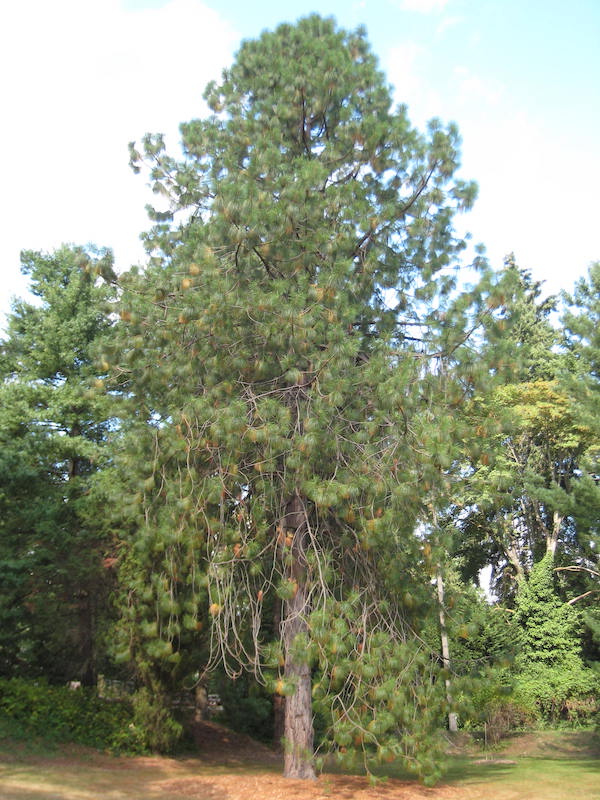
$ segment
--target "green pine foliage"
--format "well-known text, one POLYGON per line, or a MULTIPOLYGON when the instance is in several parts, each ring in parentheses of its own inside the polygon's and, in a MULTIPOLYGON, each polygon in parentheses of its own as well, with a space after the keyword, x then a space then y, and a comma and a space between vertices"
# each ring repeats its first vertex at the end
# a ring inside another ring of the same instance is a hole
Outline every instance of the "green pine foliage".
POLYGON ((577 281, 573 294, 564 294, 563 299, 567 308, 563 316, 563 322, 566 344, 572 357, 571 364, 572 370, 578 377, 591 382, 597 392, 600 375, 600 335, 598 324, 600 317, 600 261, 591 265, 587 276, 577 281))
POLYGON ((169 673, 209 626, 209 664, 222 663, 233 675, 244 666, 290 701, 313 670, 315 703, 329 716, 329 742, 338 749, 384 760, 400 755, 429 779, 438 775, 433 732, 444 710, 435 656, 414 636, 433 606, 427 565, 415 529, 433 498, 449 493, 454 440, 465 432, 455 410, 471 392, 477 376, 477 357, 465 343, 478 324, 502 302, 479 257, 473 267, 483 270, 479 288, 457 293, 455 271, 466 243, 454 232, 453 216, 473 204, 475 186, 457 179, 459 137, 455 128, 432 121, 423 135, 410 126, 404 106, 392 110, 389 92, 362 30, 348 33, 316 15, 243 44, 233 65, 204 93, 213 116, 181 125, 184 159, 168 156, 161 136, 146 136, 141 148, 130 146, 134 168, 149 165, 151 181, 164 206, 150 212, 155 225, 146 235, 148 267, 123 276, 117 340, 105 352, 129 405, 130 435, 118 467, 125 476, 121 507, 131 508, 131 534, 122 538, 123 630, 128 652, 150 674, 169 673), (272 619, 280 603, 281 625, 272 619))
POLYGON ((111 326, 104 306, 109 293, 100 276, 110 269, 111 253, 64 246, 53 254, 22 253, 22 271, 29 276, 35 302, 16 301, 8 321, 8 332, 0 347, 0 575, 3 590, 0 600, 0 673, 6 675, 44 675, 57 682, 78 678, 93 683, 98 658, 100 621, 106 609, 108 587, 102 567, 102 544, 87 497, 90 477, 102 460, 102 447, 111 424, 107 398, 94 392, 94 384, 99 378, 94 351, 95 343, 111 326))

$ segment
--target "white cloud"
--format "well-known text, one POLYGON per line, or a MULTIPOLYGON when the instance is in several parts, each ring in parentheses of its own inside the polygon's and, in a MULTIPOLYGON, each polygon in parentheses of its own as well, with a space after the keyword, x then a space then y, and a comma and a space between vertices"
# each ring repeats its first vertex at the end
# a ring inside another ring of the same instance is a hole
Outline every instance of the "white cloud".
POLYGON ((433 116, 439 114, 441 99, 435 89, 423 79, 424 68, 429 62, 430 56, 427 50, 421 46, 411 42, 404 42, 390 49, 385 60, 385 67, 387 76, 394 88, 394 97, 397 102, 408 105, 408 110, 411 121, 419 127, 423 127, 427 120, 433 116))
POLYGON ((480 75, 473 74, 468 68, 460 66, 454 68, 454 82, 457 102, 461 107, 477 108, 483 105, 496 106, 502 98, 505 88, 500 81, 484 78, 480 75))
POLYGON ((151 198, 141 177, 134 176, 128 168, 127 142, 149 131, 165 132, 172 148, 177 141, 178 123, 206 112, 201 96, 205 84, 230 62, 239 37, 218 14, 198 0, 174 0, 159 8, 128 12, 118 0, 21 0, 0 12, 0 28, 3 40, 0 50, 0 69, 5 77, 3 119, 0 140, 5 159, 0 204, 0 218, 5 222, 0 248, 0 307, 6 308, 8 295, 22 292, 23 284, 16 280, 19 249, 53 249, 66 240, 84 244, 89 241, 114 248, 118 266, 123 268, 143 257, 138 234, 147 227, 144 206, 151 198))
POLYGON ((413 42, 404 42, 390 49, 385 60, 386 73, 394 87, 396 100, 408 104, 410 118, 421 128, 429 118, 436 116, 446 119, 455 119, 462 113, 474 114, 485 113, 485 106, 498 106, 506 97, 505 86, 498 80, 494 80, 475 74, 464 66, 454 66, 449 72, 451 79, 447 90, 443 90, 444 84, 441 79, 436 82, 426 79, 433 63, 431 51, 413 42))
POLYGON ((438 37, 442 36, 447 31, 463 22, 463 18, 458 16, 443 16, 440 20, 436 27, 435 32, 438 37))
POLYGON ((593 153, 575 149, 572 143, 553 135, 522 110, 512 114, 505 108, 504 119, 495 116, 487 124, 463 128, 465 165, 480 184, 480 197, 468 221, 469 228, 486 244, 494 264, 499 266, 504 255, 514 250, 518 264, 532 270, 535 278, 546 281, 546 291, 552 293, 569 286, 586 270, 589 263, 600 256, 596 237, 597 223, 595 188, 600 180, 600 165, 593 153))
POLYGON ((406 43, 389 50, 385 63, 388 76, 395 88, 397 101, 407 103, 410 120, 423 130, 427 120, 434 116, 457 122, 463 139, 461 176, 478 181, 480 192, 474 210, 458 221, 461 228, 472 231, 474 242, 484 242, 493 265, 500 268, 505 255, 514 250, 520 266, 531 269, 535 278, 546 281, 546 292, 553 293, 572 285, 575 279, 584 273, 592 260, 600 258, 600 251, 595 234, 597 223, 595 188, 600 182, 600 164, 595 154, 580 141, 576 144, 561 137, 557 131, 544 125, 529 108, 518 106, 506 85, 499 80, 476 74, 461 66, 453 67, 450 81, 433 83, 426 78, 432 64, 432 53, 415 43, 406 43))
POLYGON ((389 78, 393 81, 397 93, 409 97, 421 89, 422 83, 419 76, 418 61, 426 55, 423 47, 411 42, 406 42, 396 46, 389 51, 386 61, 387 73, 389 78))

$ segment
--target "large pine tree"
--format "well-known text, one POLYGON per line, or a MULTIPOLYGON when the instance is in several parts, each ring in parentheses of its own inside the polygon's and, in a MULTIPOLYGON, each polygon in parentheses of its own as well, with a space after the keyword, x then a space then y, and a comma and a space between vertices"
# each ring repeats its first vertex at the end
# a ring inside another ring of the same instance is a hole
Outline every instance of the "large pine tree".
POLYGON ((421 604, 432 600, 428 569, 415 528, 425 510, 434 484, 445 485, 457 425, 448 409, 470 391, 475 364, 465 342, 480 312, 476 292, 455 293, 456 270, 466 243, 453 231, 454 214, 472 205, 476 187, 457 179, 459 135, 434 120, 423 135, 410 126, 404 106, 392 110, 390 92, 362 31, 339 31, 332 21, 313 16, 243 44, 232 67, 205 92, 213 116, 181 125, 184 158, 168 156, 161 136, 146 136, 142 148, 130 147, 135 168, 149 164, 153 187, 167 205, 150 213, 156 223, 146 236, 149 266, 122 278, 121 344, 111 356, 144 437, 148 438, 147 459, 138 475, 139 528, 130 546, 129 565, 143 556, 156 564, 152 586, 128 592, 144 603, 167 658, 176 658, 183 628, 198 626, 198 602, 209 605, 213 654, 233 671, 249 666, 285 698, 285 775, 303 778, 314 776, 311 696, 328 720, 328 734, 342 753, 353 749, 385 759, 402 755, 424 775, 436 775, 429 732, 444 711, 444 683, 431 680, 436 660, 415 635, 421 604))

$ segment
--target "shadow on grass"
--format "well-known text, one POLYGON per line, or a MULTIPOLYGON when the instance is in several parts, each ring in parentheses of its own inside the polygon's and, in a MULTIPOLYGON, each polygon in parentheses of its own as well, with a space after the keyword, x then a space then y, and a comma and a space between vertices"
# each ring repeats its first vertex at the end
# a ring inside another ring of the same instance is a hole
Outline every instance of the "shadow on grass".
MULTIPOLYGON (((575 755, 566 754, 557 744, 556 755, 542 754, 531 756, 520 756, 513 753, 506 755, 501 750, 487 754, 455 755, 447 757, 439 785, 459 787, 478 784, 483 785, 510 786, 518 787, 518 785, 547 787, 561 784, 572 785, 573 779, 579 778, 586 784, 592 785, 597 781, 600 786, 600 761, 593 755, 587 756, 587 752, 579 752, 575 755)), ((373 769, 373 774, 377 777, 394 779, 406 782, 417 782, 415 775, 400 762, 373 769)), ((334 762, 330 762, 323 773, 341 776, 349 773, 334 762)), ((357 768, 351 772, 355 775, 365 775, 364 769, 357 768)), ((580 749, 586 742, 585 733, 578 743, 580 749)), ((582 800, 588 795, 583 795, 577 799, 582 800)))
MULTIPOLYGON (((600 762, 594 758, 567 758, 562 755, 556 758, 538 756, 518 758, 504 762, 501 758, 475 761, 463 760, 451 764, 443 779, 444 784, 459 786, 478 784, 489 784, 498 787, 504 785, 527 787, 538 786, 540 797, 544 797, 545 787, 573 786, 574 781, 582 787, 600 785, 600 762)), ((571 796, 572 790, 564 793, 565 798, 571 796)), ((580 794, 580 800, 589 795, 580 794)))
POLYGON ((487 759, 483 757, 475 760, 469 759, 452 759, 443 775, 443 782, 450 784, 459 783, 488 781, 492 782, 512 776, 518 768, 518 764, 514 762, 509 763, 504 759, 491 757, 487 759))
POLYGON ((558 730, 533 731, 528 737, 521 734, 508 735, 502 743, 505 749, 513 750, 518 749, 527 738, 540 740, 534 745, 536 752, 524 752, 523 756, 562 759, 570 759, 580 757, 600 758, 600 733, 592 729, 574 730, 558 730))

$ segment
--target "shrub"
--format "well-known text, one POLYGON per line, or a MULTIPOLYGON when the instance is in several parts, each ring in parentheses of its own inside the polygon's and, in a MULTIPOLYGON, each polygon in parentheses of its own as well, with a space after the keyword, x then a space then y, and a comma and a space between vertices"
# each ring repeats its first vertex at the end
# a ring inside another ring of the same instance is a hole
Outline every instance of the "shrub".
POLYGON ((534 706, 543 718, 552 723, 563 721, 574 723, 580 723, 592 718, 598 707, 598 679, 592 670, 584 666, 579 659, 574 658, 557 665, 550 666, 538 663, 530 664, 518 675, 515 694, 525 705, 534 706))
POLYGON ((94 691, 85 688, 74 690, 49 685, 45 680, 29 681, 17 678, 0 679, 0 714, 12 723, 12 729, 20 728, 28 735, 56 741, 72 742, 95 747, 128 752, 140 752, 141 744, 130 726, 132 719, 131 706, 126 702, 113 703, 100 699, 94 691))
POLYGON ((513 732, 532 726, 536 720, 536 716, 533 711, 514 701, 507 699, 503 701, 497 701, 488 706, 485 721, 485 728, 487 744, 496 745, 503 738, 513 732))
POLYGON ((524 698, 514 695, 514 678, 507 667, 491 667, 473 683, 473 692, 466 706, 470 708, 470 712, 464 721, 464 728, 469 729, 485 729, 487 744, 495 745, 504 737, 515 731, 532 726, 537 720, 538 714, 535 705, 524 702, 524 698))
POLYGON ((517 672, 515 696, 525 705, 536 709, 543 719, 554 724, 562 720, 573 724, 592 719, 596 705, 593 699, 598 693, 598 678, 594 671, 584 664, 581 654, 582 619, 573 606, 561 601, 554 589, 553 559, 548 555, 533 567, 528 580, 521 586, 517 599, 514 620, 521 628, 521 651, 516 660, 517 672))
POLYGON ((133 695, 133 728, 137 735, 147 748, 155 752, 166 753, 172 752, 182 735, 183 731, 182 725, 174 719, 168 696, 159 692, 152 692, 146 688, 142 688, 133 695))

